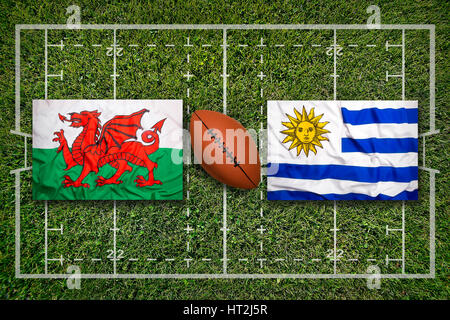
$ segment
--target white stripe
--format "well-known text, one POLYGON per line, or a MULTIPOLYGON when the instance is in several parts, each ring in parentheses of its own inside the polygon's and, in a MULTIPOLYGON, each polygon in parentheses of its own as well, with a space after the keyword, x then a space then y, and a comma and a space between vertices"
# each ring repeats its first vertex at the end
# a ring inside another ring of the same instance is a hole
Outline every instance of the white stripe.
POLYGON ((281 190, 296 191, 301 191, 312 192, 318 194, 327 194, 331 193, 338 194, 356 193, 363 194, 373 197, 383 194, 392 197, 404 191, 413 191, 418 189, 418 181, 416 180, 407 183, 393 182, 388 182, 368 183, 344 180, 330 179, 315 180, 283 178, 277 177, 268 177, 268 187, 267 191, 277 191, 281 190))
POLYGON ((167 118, 162 128, 160 135, 160 148, 167 148, 182 149, 182 100, 33 100, 33 148, 46 149, 51 149, 59 147, 59 143, 51 140, 56 137, 53 133, 62 129, 67 140, 70 146, 77 136, 82 132, 82 128, 75 128, 69 127, 70 123, 61 121, 58 116, 58 112, 70 119, 68 113, 75 112, 80 112, 84 110, 91 111, 96 110, 101 113, 100 118, 102 126, 116 115, 127 115, 145 108, 150 111, 144 114, 141 121, 142 129, 137 130, 137 135, 138 141, 141 141, 141 136, 142 132, 149 129, 160 120, 167 118))
POLYGON ((418 124, 376 124, 356 125, 344 124, 344 137, 352 138, 356 139, 379 138, 418 138, 418 124))
POLYGON ((369 108, 373 108, 384 109, 388 108, 397 109, 402 108, 411 109, 418 108, 418 101, 404 100, 406 101, 400 100, 376 100, 372 101, 366 100, 368 101, 356 100, 341 100, 339 102, 340 106, 349 110, 359 110, 369 108))
MULTIPOLYGON (((301 156, 297 157, 295 152, 292 149, 288 157, 284 154, 274 154, 272 151, 268 156, 268 163, 275 163, 305 164, 318 165, 347 165, 367 167, 389 166, 396 167, 418 166, 418 153, 413 152, 409 153, 374 153, 370 154, 355 152, 343 153, 344 156, 335 156, 328 154, 320 154, 320 157, 314 158, 314 153, 311 153, 309 157, 304 156, 303 151, 301 156)), ((323 149, 317 148, 318 152, 324 153, 323 149)))

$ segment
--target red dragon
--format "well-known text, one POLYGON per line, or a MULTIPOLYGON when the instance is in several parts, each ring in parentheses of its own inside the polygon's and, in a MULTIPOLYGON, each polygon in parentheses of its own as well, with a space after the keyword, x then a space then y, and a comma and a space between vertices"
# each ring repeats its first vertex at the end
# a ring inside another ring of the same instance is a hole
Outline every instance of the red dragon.
POLYGON ((162 184, 162 182, 154 179, 153 170, 159 165, 149 159, 149 155, 156 151, 159 147, 159 136, 157 132, 161 132, 165 119, 158 122, 149 130, 144 131, 141 136, 145 145, 137 140, 136 134, 138 129, 142 129, 141 124, 141 118, 149 110, 143 109, 129 115, 117 115, 102 126, 99 117, 101 113, 94 111, 83 111, 79 113, 70 113, 70 119, 59 114, 60 120, 70 122, 70 127, 83 128, 82 132, 75 138, 70 151, 63 129, 54 133, 57 137, 52 140, 59 143, 58 153, 62 151, 65 162, 67 166, 66 171, 77 165, 82 165, 82 171, 79 177, 74 181, 66 174, 62 183, 66 187, 81 187, 90 188, 89 184, 83 183, 83 179, 92 172, 97 174, 100 168, 108 164, 118 170, 109 178, 98 176, 96 182, 98 187, 110 184, 119 184, 123 182, 119 179, 125 171, 132 171, 132 167, 127 163, 131 163, 148 169, 148 180, 139 175, 134 181, 138 187, 151 186, 155 184, 162 184))

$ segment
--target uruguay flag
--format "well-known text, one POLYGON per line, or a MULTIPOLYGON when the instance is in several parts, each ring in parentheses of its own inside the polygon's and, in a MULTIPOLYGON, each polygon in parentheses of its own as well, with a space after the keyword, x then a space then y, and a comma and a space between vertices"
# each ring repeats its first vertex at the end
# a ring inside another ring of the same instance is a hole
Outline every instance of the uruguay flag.
POLYGON ((268 101, 268 200, 418 200, 418 101, 268 101))

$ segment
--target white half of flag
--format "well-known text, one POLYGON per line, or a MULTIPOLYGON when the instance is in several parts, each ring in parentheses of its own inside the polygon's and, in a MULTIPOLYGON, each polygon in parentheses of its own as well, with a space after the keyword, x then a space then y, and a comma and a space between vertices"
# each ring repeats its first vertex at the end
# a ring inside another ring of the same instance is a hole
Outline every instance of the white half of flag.
POLYGON ((418 200, 418 101, 268 101, 268 200, 418 200))

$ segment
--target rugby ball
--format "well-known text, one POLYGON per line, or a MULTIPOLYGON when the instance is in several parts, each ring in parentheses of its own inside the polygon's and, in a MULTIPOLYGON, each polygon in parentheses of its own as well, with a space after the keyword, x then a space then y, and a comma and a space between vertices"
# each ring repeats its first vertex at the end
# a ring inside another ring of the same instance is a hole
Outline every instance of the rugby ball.
POLYGON ((192 113, 190 124, 190 132, 192 149, 195 157, 194 162, 200 164, 209 175, 219 181, 229 186, 246 189, 251 189, 255 188, 259 185, 261 176, 261 171, 259 155, 257 147, 253 139, 247 130, 236 120, 224 114, 218 112, 207 110, 198 110, 192 113))

